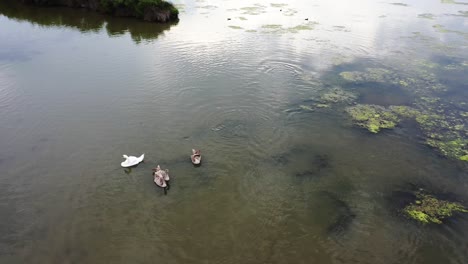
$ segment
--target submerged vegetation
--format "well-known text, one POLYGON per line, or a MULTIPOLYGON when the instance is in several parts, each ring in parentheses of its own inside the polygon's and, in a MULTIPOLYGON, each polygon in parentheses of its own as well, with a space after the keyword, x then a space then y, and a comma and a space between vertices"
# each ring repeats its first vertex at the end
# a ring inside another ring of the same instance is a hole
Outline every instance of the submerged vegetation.
POLYGON ((433 196, 425 193, 421 191, 415 192, 416 200, 411 203, 403 208, 403 211, 407 216, 424 224, 433 223, 438 224, 442 224, 443 220, 451 216, 456 213, 468 213, 468 210, 462 205, 456 202, 451 202, 443 200, 440 200, 433 196))
POLYGON ((388 109, 379 106, 361 105, 346 109, 357 125, 367 128, 370 132, 377 133, 382 128, 393 128, 401 118, 414 120, 420 128, 424 136, 424 141, 427 145, 436 149, 443 155, 447 157, 464 161, 468 161, 468 130, 466 122, 466 104, 455 100, 442 100, 441 95, 445 94, 450 90, 447 86, 441 83, 432 71, 439 70, 465 69, 464 64, 441 67, 437 64, 428 62, 424 60, 415 60, 406 73, 398 73, 390 69, 378 68, 367 68, 363 71, 344 71, 339 74, 345 85, 352 84, 379 83, 396 87, 403 89, 415 97, 412 107, 406 106, 392 106, 388 109))
POLYGON ((23 0, 21 1, 27 4, 31 4, 41 6, 61 6, 85 8, 118 16, 124 16, 141 18, 146 21, 157 22, 169 22, 178 20, 179 11, 172 3, 162 0, 78 0, 74 1, 62 0, 23 0))
POLYGON ((373 133, 378 133, 382 129, 394 128, 397 124, 399 120, 397 115, 391 111, 381 106, 375 105, 358 105, 346 108, 346 112, 350 115, 357 125, 365 128, 373 133))
POLYGON ((314 104, 303 104, 298 108, 303 111, 314 111, 320 108, 338 107, 348 105, 345 110, 356 125, 364 128, 373 133, 377 133, 384 129, 391 129, 398 125, 401 120, 407 120, 413 122, 420 128, 425 144, 437 150, 441 154, 449 158, 468 162, 468 128, 467 121, 468 114, 466 102, 461 99, 444 100, 443 95, 450 93, 449 86, 440 82, 434 71, 456 71, 461 73, 466 70, 466 62, 453 63, 443 66, 423 60, 414 60, 405 73, 400 73, 390 68, 380 68, 374 67, 366 68, 362 71, 344 71, 338 74, 338 78, 332 76, 331 84, 335 83, 334 88, 322 88, 330 85, 320 84, 323 92, 311 100, 314 104), (403 92, 413 99, 407 102, 399 102, 407 105, 391 104, 387 107, 374 103, 355 103, 366 99, 359 92, 362 87, 377 86, 387 87, 384 89, 403 92))

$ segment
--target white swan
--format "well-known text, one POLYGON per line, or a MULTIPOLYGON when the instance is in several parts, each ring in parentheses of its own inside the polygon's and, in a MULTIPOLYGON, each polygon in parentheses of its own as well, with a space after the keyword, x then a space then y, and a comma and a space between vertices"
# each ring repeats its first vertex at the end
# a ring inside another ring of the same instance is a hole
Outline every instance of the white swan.
POLYGON ((123 162, 121 164, 122 167, 126 167, 125 168, 134 166, 138 164, 144 160, 144 154, 143 154, 139 157, 123 155, 123 158, 127 159, 123 162))

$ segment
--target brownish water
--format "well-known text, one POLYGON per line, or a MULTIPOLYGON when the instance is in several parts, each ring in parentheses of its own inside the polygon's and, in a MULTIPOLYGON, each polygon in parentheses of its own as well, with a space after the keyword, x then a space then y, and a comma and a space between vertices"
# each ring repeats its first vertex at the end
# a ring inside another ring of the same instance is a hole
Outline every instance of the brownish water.
MULTIPOLYGON (((393 193, 412 184, 435 192, 450 193, 468 205, 466 164, 442 157, 434 150, 424 145, 419 130, 411 124, 402 124, 395 128, 375 135, 352 125, 341 107, 310 112, 297 110, 303 102, 318 97, 321 91, 341 84, 334 79, 343 70, 359 70, 369 67, 390 67, 403 73, 415 61, 426 61, 419 66, 462 64, 468 60, 466 17, 461 16, 468 6, 460 3, 445 4, 438 1, 405 1, 406 6, 387 1, 302 1, 283 3, 267 1, 206 1, 176 1, 182 11, 179 24, 165 26, 103 16, 81 10, 20 8, 5 1, 0 5, 0 237, 0 263, 392 263, 468 263, 468 217, 461 216, 440 227, 419 225, 398 214, 390 199, 393 193), (167 196, 152 183, 151 169, 158 164, 171 170, 172 184, 167 196), (146 162, 128 172, 119 167, 122 154, 137 155, 146 153, 146 162), (202 149, 204 162, 198 169, 190 164, 189 155, 193 147, 202 149), (454 32, 439 32, 433 27, 437 23, 454 32), (434 14, 433 19, 417 17, 426 13, 434 14)), ((411 104, 417 95, 376 83, 358 88, 361 102, 385 105, 411 104)), ((467 100, 466 67, 452 75, 438 75, 451 89, 440 98, 467 100)))

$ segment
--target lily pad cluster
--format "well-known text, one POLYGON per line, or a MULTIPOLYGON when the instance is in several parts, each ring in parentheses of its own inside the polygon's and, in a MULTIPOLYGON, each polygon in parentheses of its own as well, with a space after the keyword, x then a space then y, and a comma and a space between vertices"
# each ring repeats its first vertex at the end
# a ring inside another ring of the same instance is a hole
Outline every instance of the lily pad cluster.
POLYGON ((369 105, 362 104, 346 108, 346 112, 351 116, 356 125, 366 128, 369 131, 373 133, 378 133, 382 129, 387 129, 395 127, 399 121, 398 115, 386 108, 381 106, 375 105, 369 105))
POLYGON ((434 223, 437 224, 442 224, 444 219, 451 217, 455 213, 468 213, 468 210, 464 206, 459 203, 440 200, 433 196, 425 193, 421 191, 415 192, 416 200, 412 203, 403 208, 403 211, 407 216, 424 224, 434 223))

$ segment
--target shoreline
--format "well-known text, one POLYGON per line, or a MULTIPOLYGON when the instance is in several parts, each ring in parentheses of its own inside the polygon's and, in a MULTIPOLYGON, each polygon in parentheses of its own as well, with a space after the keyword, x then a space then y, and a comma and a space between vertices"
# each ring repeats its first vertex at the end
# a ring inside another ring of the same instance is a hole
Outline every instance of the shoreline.
POLYGON ((77 0, 73 1, 65 0, 22 0, 21 2, 27 5, 41 7, 49 7, 56 6, 87 9, 93 11, 119 17, 134 17, 149 22, 166 23, 178 21, 178 16, 179 12, 175 6, 171 3, 163 0, 139 0, 129 1, 125 3, 120 3, 116 0, 77 0))

